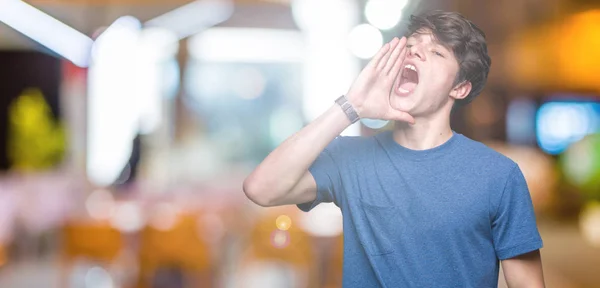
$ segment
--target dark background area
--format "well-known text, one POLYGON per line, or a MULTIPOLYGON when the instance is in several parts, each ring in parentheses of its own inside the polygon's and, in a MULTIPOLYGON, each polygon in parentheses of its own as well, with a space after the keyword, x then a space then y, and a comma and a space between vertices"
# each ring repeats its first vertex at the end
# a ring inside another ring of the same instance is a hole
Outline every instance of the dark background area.
POLYGON ((11 166, 7 157, 7 138, 9 131, 8 115, 9 111, 10 103, 15 99, 27 88, 37 88, 42 92, 55 117, 60 117, 59 98, 59 94, 61 73, 60 60, 51 55, 35 51, 1 51, 0 54, 0 156, 0 170, 6 170, 11 166))

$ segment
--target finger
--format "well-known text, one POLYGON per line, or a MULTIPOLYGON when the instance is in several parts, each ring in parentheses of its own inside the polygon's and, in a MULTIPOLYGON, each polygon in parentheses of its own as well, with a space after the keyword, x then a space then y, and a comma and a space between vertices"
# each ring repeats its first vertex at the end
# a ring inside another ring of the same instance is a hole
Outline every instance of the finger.
POLYGON ((380 59, 378 61, 376 66, 375 64, 375 69, 376 71, 380 71, 382 69, 389 58, 390 54, 394 49, 397 42, 396 37, 386 44, 388 47, 385 52, 385 53, 382 54, 380 59))
POLYGON ((402 69, 403 65, 407 52, 408 49, 404 48, 403 48, 397 60, 396 60, 388 74, 389 75, 394 79, 395 79, 399 76, 398 75, 402 69))
POLYGON ((377 66, 376 65, 376 70, 378 71, 382 70, 385 66, 391 54, 395 49, 398 43, 399 43, 399 39, 395 37, 394 38, 393 40, 389 42, 390 46, 389 44, 390 47, 382 57, 379 62, 377 66))
POLYGON ((388 117, 387 117, 389 120, 393 120, 405 122, 412 124, 415 124, 415 120, 413 116, 406 112, 401 111, 391 108, 388 112, 388 117))
POLYGON ((373 68, 377 67, 379 63, 387 52, 390 50, 390 43, 387 43, 383 45, 377 53, 370 61, 367 65, 373 68))
POLYGON ((388 75, 392 69, 397 62, 400 57, 401 53, 404 52, 405 42, 406 44, 406 38, 402 37, 399 41, 398 43, 386 64, 384 71, 388 75))

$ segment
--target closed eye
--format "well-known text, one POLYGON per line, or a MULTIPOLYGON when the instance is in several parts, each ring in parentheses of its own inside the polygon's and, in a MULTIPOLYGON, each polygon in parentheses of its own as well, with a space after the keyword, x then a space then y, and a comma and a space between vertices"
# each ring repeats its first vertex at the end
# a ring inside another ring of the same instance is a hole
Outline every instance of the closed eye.
POLYGON ((432 52, 436 55, 441 57, 444 58, 444 55, 441 53, 437 51, 433 50, 432 52))

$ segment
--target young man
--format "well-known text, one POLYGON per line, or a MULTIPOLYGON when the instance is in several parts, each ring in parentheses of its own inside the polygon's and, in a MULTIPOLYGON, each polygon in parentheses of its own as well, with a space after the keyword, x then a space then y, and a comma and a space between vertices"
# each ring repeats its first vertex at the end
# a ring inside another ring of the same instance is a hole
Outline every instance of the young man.
POLYGON ((262 206, 296 204, 305 212, 323 202, 333 202, 341 208, 344 219, 344 287, 497 287, 500 261, 509 287, 544 287, 539 250, 542 244, 526 182, 516 163, 480 143, 453 131, 450 126, 450 114, 453 106, 468 102, 480 93, 486 81, 491 62, 488 55, 484 33, 472 23, 457 13, 434 12, 410 18, 408 38, 395 39, 384 45, 359 75, 345 96, 340 98, 321 116, 281 144, 244 180, 244 193, 254 202, 262 206), (370 137, 343 137, 338 135, 359 117, 395 120, 395 129, 370 137))

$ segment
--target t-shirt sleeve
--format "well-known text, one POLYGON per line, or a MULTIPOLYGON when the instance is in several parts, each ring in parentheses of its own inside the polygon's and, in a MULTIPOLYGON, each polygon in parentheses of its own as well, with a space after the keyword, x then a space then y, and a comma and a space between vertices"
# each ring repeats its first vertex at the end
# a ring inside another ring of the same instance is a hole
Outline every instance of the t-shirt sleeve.
POLYGON ((508 178, 502 193, 496 207, 497 207, 492 219, 492 229, 494 245, 498 259, 502 260, 511 258, 542 248, 543 243, 537 227, 535 215, 531 198, 527 184, 520 168, 515 164, 508 178))
POLYGON ((342 136, 338 136, 323 150, 309 168, 309 171, 314 178, 317 185, 317 193, 315 200, 297 205, 298 208, 305 212, 309 211, 321 203, 327 203, 334 202, 339 208, 338 195, 341 184, 341 170, 340 161, 343 150, 342 143, 346 137, 342 136))

